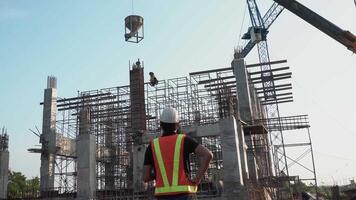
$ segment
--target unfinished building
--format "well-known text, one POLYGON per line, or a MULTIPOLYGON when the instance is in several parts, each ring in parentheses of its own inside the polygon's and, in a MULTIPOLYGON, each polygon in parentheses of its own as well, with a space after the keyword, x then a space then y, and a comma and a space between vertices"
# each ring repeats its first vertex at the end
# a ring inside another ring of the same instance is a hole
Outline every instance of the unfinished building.
POLYGON ((8 141, 8 137, 6 129, 4 127, 1 129, 0 140, 0 199, 6 199, 7 197, 8 175, 9 173, 9 160, 8 141))
MULTIPOLYGON (((77 97, 62 98, 57 97, 56 77, 48 77, 47 86, 44 92, 42 133, 40 140, 42 147, 29 149, 30 152, 41 153, 41 198, 114 199, 153 199, 153 185, 144 185, 142 181, 142 172, 145 149, 151 139, 160 136, 159 114, 162 109, 168 106, 174 107, 179 111, 181 119, 181 130, 209 148, 214 153, 214 158, 209 167, 207 175, 199 186, 197 197, 209 199, 291 199, 293 194, 299 191, 293 190, 293 185, 300 181, 306 181, 316 187, 316 177, 307 115, 300 115, 281 117, 279 113, 278 104, 292 102, 291 84, 287 82, 291 75, 288 71, 289 67, 281 66, 287 62, 283 60, 259 64, 246 64, 244 60, 235 55, 230 67, 190 73, 188 77, 180 77, 159 81, 155 87, 144 81, 144 68, 139 60, 130 68, 130 85, 79 92, 77 97), (299 134, 298 141, 288 140, 288 131, 299 134), (266 71, 260 65, 270 65, 272 70, 266 71), (266 87, 266 81, 274 83, 266 87), (299 170, 293 171, 292 167, 297 167, 299 170)), ((197 169, 198 162, 192 157, 191 166, 193 177, 197 169)))

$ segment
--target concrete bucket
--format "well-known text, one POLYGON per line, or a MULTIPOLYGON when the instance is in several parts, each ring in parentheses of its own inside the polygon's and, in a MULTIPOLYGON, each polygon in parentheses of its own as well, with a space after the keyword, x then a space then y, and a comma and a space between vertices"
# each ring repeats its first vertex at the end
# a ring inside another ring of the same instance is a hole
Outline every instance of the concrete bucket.
POLYGON ((143 25, 143 17, 136 15, 130 15, 125 18, 125 26, 129 31, 130 32, 125 34, 125 38, 128 39, 132 37, 137 34, 139 30, 143 25))

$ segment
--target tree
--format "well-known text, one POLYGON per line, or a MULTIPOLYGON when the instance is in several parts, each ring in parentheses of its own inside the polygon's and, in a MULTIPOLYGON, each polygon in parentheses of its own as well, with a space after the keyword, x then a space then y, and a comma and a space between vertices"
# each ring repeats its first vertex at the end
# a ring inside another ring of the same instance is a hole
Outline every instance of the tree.
POLYGON ((34 178, 27 180, 26 179, 27 190, 27 194, 28 194, 32 197, 37 197, 39 195, 40 183, 40 179, 38 177, 34 177, 34 178))
POLYGON ((16 172, 10 171, 9 173, 8 192, 8 197, 11 198, 21 198, 23 195, 26 185, 26 177, 20 172, 16 172))
POLYGON ((31 179, 27 179, 21 172, 17 172, 11 171, 9 172, 8 193, 8 198, 14 198, 33 197, 37 197, 39 193, 39 178, 35 177, 31 179))

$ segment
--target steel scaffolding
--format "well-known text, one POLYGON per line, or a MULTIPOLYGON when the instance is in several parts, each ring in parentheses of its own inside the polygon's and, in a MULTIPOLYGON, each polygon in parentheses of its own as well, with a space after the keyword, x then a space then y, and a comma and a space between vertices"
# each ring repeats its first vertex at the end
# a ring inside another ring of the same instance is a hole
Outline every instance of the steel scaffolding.
MULTIPOLYGON (((276 97, 272 103, 281 103, 290 102, 290 93, 279 93, 279 91, 291 90, 291 86, 287 83, 276 84, 270 88, 261 88, 264 79, 260 76, 262 72, 253 69, 260 64, 247 65, 249 80, 249 86, 253 120, 249 122, 240 122, 239 116, 235 74, 231 68, 223 68, 190 73, 188 77, 181 77, 158 81, 157 85, 153 86, 143 81, 143 68, 138 62, 130 71, 130 85, 78 92, 76 97, 57 99, 57 124, 58 152, 56 156, 55 185, 56 196, 75 196, 77 189, 75 147, 71 147, 79 134, 79 114, 82 108, 90 109, 90 133, 96 137, 96 166, 97 188, 96 196, 101 199, 131 199, 150 198, 152 190, 137 192, 133 182, 133 147, 142 135, 152 136, 160 133, 159 113, 167 106, 175 107, 180 115, 182 127, 193 125, 200 126, 215 124, 221 119, 233 116, 243 125, 245 138, 245 142, 251 144, 247 150, 252 152, 257 165, 257 180, 251 181, 246 177, 244 178, 250 192, 250 196, 270 195, 284 183, 290 183, 296 180, 310 180, 316 183, 314 162, 311 168, 314 177, 304 179, 297 176, 282 175, 273 171, 281 160, 271 157, 279 151, 281 144, 285 149, 295 143, 286 144, 282 141, 275 142, 275 132, 304 129, 308 130, 309 141, 292 147, 300 147, 307 144, 311 147, 309 128, 306 116, 299 116, 267 118, 264 108, 271 103, 265 96, 260 96, 267 90, 272 90, 276 97)), ((209 167, 207 175, 199 186, 198 198, 220 196, 222 191, 223 167, 222 149, 220 135, 196 138, 199 142, 209 148, 214 153, 214 158, 209 167)), ((312 155, 312 149, 300 157, 293 157, 286 154, 288 170, 293 166, 299 166, 301 159, 309 153, 312 155)), ((197 172, 197 159, 192 155, 190 167, 193 175, 197 172)), ((283 73, 270 78, 281 80, 289 77, 290 73, 283 73)), ((286 67, 271 68, 272 72, 286 70, 286 67)), ((284 63, 284 61, 276 61, 275 63, 284 63)), ((148 145, 146 140, 143 145, 148 145)))

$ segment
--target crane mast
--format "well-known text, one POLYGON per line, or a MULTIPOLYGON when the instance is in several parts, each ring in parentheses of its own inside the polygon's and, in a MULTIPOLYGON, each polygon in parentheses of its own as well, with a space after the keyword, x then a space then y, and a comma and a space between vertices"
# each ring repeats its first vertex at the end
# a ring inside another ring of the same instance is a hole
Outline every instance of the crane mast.
MULTIPOLYGON (((248 32, 243 35, 242 39, 247 39, 249 41, 242 50, 236 53, 234 57, 244 57, 252 50, 255 45, 257 45, 260 67, 261 75, 264 100, 269 101, 269 104, 265 105, 266 117, 268 118, 280 118, 280 116, 274 80, 270 78, 272 74, 269 55, 267 39, 268 29, 280 14, 283 10, 283 6, 281 6, 277 3, 275 1, 263 17, 262 17, 255 0, 247 0, 247 4, 252 27, 249 27, 248 32)), ((274 172, 277 177, 282 176, 289 176, 287 161, 282 130, 270 131, 269 138, 269 145, 272 151, 274 172)), ((276 194, 275 199, 280 199, 281 194, 278 189, 276 194)), ((272 177, 273 173, 266 176, 272 177)), ((288 194, 290 199, 292 194, 288 194)), ((260 177, 264 179, 269 177, 260 177)))

